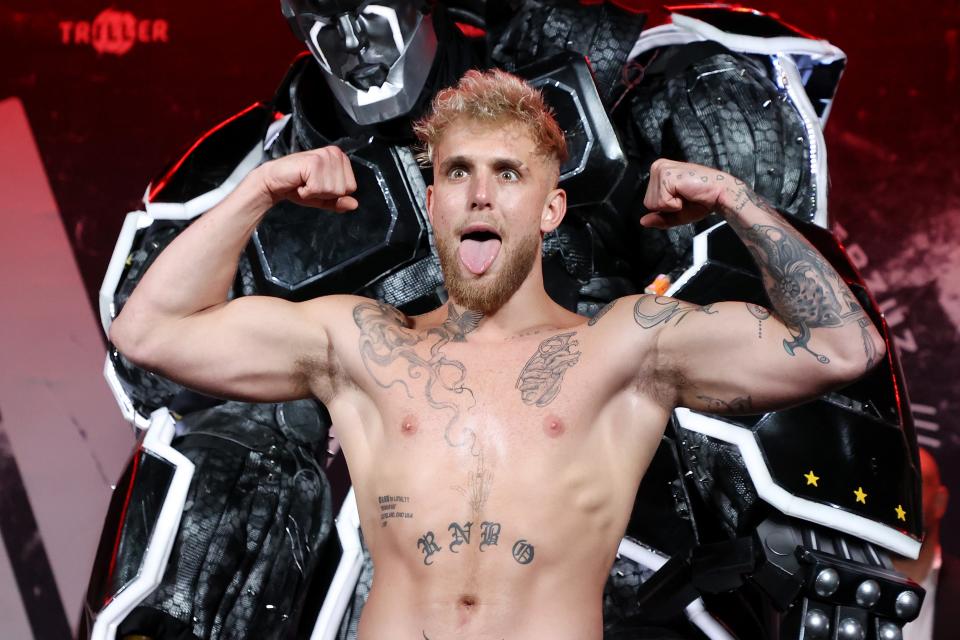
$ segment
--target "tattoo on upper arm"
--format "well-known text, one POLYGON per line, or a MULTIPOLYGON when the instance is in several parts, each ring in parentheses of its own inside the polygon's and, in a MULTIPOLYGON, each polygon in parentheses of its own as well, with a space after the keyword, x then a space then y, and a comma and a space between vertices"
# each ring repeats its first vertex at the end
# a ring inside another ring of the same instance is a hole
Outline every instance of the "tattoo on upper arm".
POLYGON ((746 307, 751 314, 758 319, 758 339, 762 338, 762 324, 764 320, 768 319, 771 315, 770 311, 763 307, 762 306, 750 303, 746 303, 746 307))
POLYGON ((634 318, 636 323, 644 329, 649 329, 662 324, 667 324, 676 317, 675 327, 689 314, 695 312, 709 314, 717 313, 710 304, 702 306, 667 297, 651 295, 641 295, 634 305, 634 318))
POLYGON ((473 391, 465 384, 467 370, 464 364, 445 355, 443 348, 451 342, 465 342, 467 334, 476 329, 483 317, 481 313, 468 310, 460 314, 451 302, 448 306, 448 316, 442 325, 421 333, 411 331, 408 318, 394 308, 379 302, 357 304, 353 311, 353 319, 360 330, 359 351, 365 368, 377 385, 385 389, 397 385, 404 389, 408 397, 413 397, 408 381, 412 380, 423 381, 423 394, 428 404, 434 409, 448 412, 449 419, 443 435, 449 445, 455 447, 468 446, 473 452, 477 434, 472 429, 466 428, 456 435, 453 428, 462 411, 474 403, 473 391), (380 379, 377 372, 389 372, 388 368, 398 362, 406 364, 406 379, 391 374, 386 381, 380 379), (414 347, 428 340, 434 340, 429 349, 429 359, 419 355, 414 347))
POLYGON ((578 363, 581 354, 578 348, 579 342, 573 339, 577 332, 570 332, 550 337, 540 343, 537 350, 524 366, 514 386, 521 391, 521 398, 525 404, 543 407, 551 403, 559 393, 563 377, 566 371, 578 363))
POLYGON ((705 403, 708 411, 715 413, 744 413, 748 414, 754 411, 751 396, 739 397, 729 401, 725 401, 720 399, 704 395, 698 395, 697 398, 705 403))
POLYGON ((612 309, 616 302, 616 300, 613 300, 598 310, 594 316, 588 320, 588 326, 593 326, 607 313, 612 309))

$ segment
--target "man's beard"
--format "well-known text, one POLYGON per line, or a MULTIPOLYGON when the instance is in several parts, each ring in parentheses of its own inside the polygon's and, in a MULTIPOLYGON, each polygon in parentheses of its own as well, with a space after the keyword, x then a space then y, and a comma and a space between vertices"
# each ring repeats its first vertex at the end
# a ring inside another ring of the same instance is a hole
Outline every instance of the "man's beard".
POLYGON ((506 243, 502 242, 498 257, 501 262, 497 273, 492 277, 485 275, 475 279, 464 276, 461 271, 462 266, 455 243, 446 241, 437 234, 434 238, 448 294, 453 301, 469 309, 489 315, 500 309, 520 287, 530 272, 540 249, 539 235, 531 234, 521 238, 515 248, 508 252, 506 243))

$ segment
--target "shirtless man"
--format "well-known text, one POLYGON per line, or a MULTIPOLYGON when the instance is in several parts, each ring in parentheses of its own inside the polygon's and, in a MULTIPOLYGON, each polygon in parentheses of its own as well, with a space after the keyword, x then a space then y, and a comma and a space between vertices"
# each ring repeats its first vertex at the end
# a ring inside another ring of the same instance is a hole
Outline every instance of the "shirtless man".
POLYGON ((601 593, 629 517, 636 491, 675 406, 710 412, 756 413, 793 404, 854 380, 884 356, 884 343, 838 274, 785 220, 735 177, 706 167, 662 160, 655 162, 644 204, 653 211, 641 221, 654 228, 687 223, 716 210, 734 228, 752 252, 763 274, 773 311, 736 301, 704 306, 648 295, 618 299, 589 321, 555 304, 544 291, 540 252, 542 236, 559 226, 565 212, 565 194, 556 184, 565 152, 563 136, 536 91, 504 72, 470 72, 457 87, 437 94, 431 115, 415 127, 433 162, 435 179, 426 202, 450 298, 446 306, 414 318, 372 300, 343 294, 297 303, 266 297, 227 298, 241 252, 264 213, 282 198, 347 214, 358 205, 350 194, 356 187, 348 158, 335 146, 268 161, 250 174, 222 203, 198 219, 159 256, 111 327, 110 339, 131 361, 206 393, 251 401, 278 401, 315 396, 328 406, 346 457, 376 575, 358 630, 361 640, 535 639, 594 640, 602 637, 601 593))

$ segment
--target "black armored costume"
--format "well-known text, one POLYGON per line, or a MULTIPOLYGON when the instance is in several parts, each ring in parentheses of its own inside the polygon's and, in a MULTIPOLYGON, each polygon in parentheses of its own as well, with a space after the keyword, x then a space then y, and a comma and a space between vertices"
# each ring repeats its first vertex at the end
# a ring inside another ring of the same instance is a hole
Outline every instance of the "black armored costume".
MULTIPOLYGON (((560 169, 570 211, 560 228, 543 241, 546 290, 560 304, 589 317, 616 297, 647 291, 704 304, 726 299, 765 303, 758 271, 734 233, 718 217, 662 232, 638 224, 651 162, 660 156, 712 166, 739 177, 786 215, 836 267, 891 344, 882 317, 841 247, 828 231, 826 163, 822 132, 846 57, 835 47, 757 12, 716 7, 679 9, 661 18, 607 4, 581 4, 568 0, 530 0, 445 3, 281 0, 283 15, 311 53, 297 58, 271 104, 255 104, 213 129, 147 189, 143 210, 128 215, 101 291, 101 315, 105 331, 153 259, 190 222, 220 201, 247 173, 266 159, 336 143, 349 155, 357 180, 358 211, 343 217, 281 201, 264 217, 241 260, 232 296, 269 295, 297 301, 334 293, 354 293, 380 299, 410 314, 432 310, 446 298, 423 202, 432 172, 417 163, 410 122, 421 115, 436 91, 455 82, 468 68, 497 66, 518 74, 542 90, 565 132, 571 157, 560 169)), ((916 446, 903 377, 893 348, 885 361, 858 383, 786 411, 732 418, 676 410, 645 478, 604 595, 605 638, 821 638, 895 640, 918 612, 924 591, 892 570, 887 553, 916 555, 922 530, 916 446)), ((124 414, 145 434, 117 488, 88 590, 82 638, 353 638, 372 575, 348 478, 325 408, 319 403, 245 404, 204 397, 130 364, 112 349, 104 371, 124 414)), ((805 349, 801 335, 787 348, 805 349)))

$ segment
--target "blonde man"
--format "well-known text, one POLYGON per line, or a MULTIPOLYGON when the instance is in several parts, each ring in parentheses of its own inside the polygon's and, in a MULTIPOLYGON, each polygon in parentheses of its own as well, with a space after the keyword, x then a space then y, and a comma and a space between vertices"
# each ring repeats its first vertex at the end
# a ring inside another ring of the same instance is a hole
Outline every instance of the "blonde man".
POLYGON ((732 302, 703 307, 663 297, 637 296, 616 300, 589 322, 554 303, 543 290, 541 239, 563 221, 567 196, 556 184, 565 149, 562 134, 537 92, 509 74, 469 72, 455 88, 437 94, 430 117, 416 125, 435 169, 426 202, 449 293, 448 305, 414 318, 375 301, 353 296, 330 296, 298 304, 261 296, 226 301, 242 248, 270 206, 284 198, 350 215, 356 185, 348 158, 334 146, 285 157, 254 170, 227 199, 186 230, 156 260, 113 325, 110 339, 134 362, 209 394, 254 401, 275 401, 316 396, 328 406, 346 457, 376 575, 360 624, 360 639, 600 639, 602 634, 601 593, 638 488, 672 410, 679 405, 710 412, 759 412, 796 403, 859 377, 883 355, 885 345, 836 272, 787 222, 736 178, 710 168, 661 160, 654 164, 645 203, 653 212, 642 223, 658 227, 688 223, 716 210, 734 228, 757 259, 774 309, 732 302))

